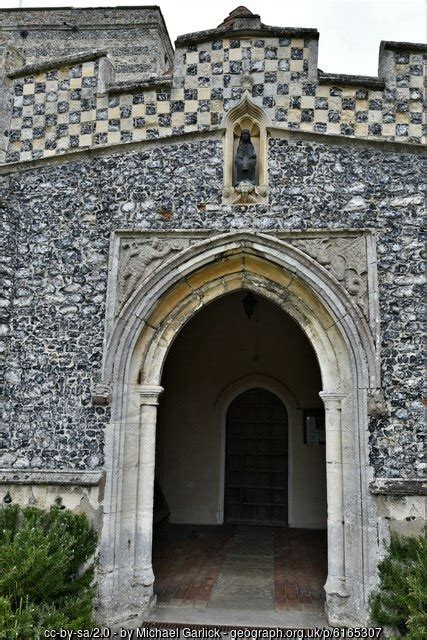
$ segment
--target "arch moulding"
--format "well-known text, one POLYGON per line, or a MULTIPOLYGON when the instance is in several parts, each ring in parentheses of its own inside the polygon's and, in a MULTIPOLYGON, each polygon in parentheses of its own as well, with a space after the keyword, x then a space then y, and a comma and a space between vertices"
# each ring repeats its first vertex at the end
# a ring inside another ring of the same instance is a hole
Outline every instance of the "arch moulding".
POLYGON ((181 328, 201 309, 215 299, 237 290, 248 290, 268 298, 296 320, 306 334, 316 353, 321 372, 323 389, 321 395, 326 411, 326 458, 328 521, 328 577, 325 585, 327 613, 330 624, 358 625, 367 622, 367 595, 375 580, 378 548, 376 511, 368 490, 370 476, 367 445, 367 390, 379 387, 378 367, 373 338, 366 320, 344 289, 325 268, 294 246, 268 235, 239 232, 219 235, 196 243, 164 263, 161 267, 136 285, 134 292, 122 308, 106 344, 103 376, 112 389, 111 422, 106 430, 105 453, 106 479, 103 526, 100 546, 99 595, 100 617, 113 623, 142 615, 153 603, 153 573, 151 563, 153 495, 157 403, 162 390, 161 381, 163 367, 168 351, 181 328))

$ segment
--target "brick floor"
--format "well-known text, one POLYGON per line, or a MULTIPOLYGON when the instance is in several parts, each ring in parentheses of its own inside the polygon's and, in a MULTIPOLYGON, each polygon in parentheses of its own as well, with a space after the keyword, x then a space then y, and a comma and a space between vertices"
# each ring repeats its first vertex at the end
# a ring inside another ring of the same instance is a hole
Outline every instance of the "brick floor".
POLYGON ((206 608, 213 589, 218 579, 228 548, 232 541, 235 528, 228 526, 215 527, 209 526, 168 525, 155 534, 153 548, 153 569, 156 577, 155 584, 158 605, 206 608))
POLYGON ((274 569, 275 607, 277 611, 324 611, 324 595, 323 586, 326 580, 327 568, 326 539, 326 532, 314 530, 275 528, 274 533, 274 569))
MULTIPOLYGON (((238 533, 240 541, 243 530, 235 525, 210 526, 168 525, 155 532, 153 550, 153 567, 156 578, 154 587, 158 606, 189 607, 199 609, 208 608, 212 593, 218 583, 224 563, 238 533)), ((324 599, 323 588, 326 578, 327 567, 326 544, 326 532, 314 530, 273 528, 273 552, 274 568, 271 579, 274 584, 274 607, 277 612, 293 611, 310 612, 319 612, 324 610, 324 599)), ((271 545, 271 528, 258 527, 258 536, 262 539, 264 530, 266 539, 271 545)))

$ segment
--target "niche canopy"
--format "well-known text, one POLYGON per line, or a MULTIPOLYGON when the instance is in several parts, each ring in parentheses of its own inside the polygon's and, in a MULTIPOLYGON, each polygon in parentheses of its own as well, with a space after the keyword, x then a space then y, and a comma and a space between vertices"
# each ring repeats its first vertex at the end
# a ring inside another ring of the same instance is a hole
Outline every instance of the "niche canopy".
POLYGON ((246 95, 242 101, 228 113, 224 120, 225 129, 224 148, 224 177, 223 200, 224 204, 254 204, 266 202, 268 190, 267 157, 267 127, 268 123, 266 113, 246 95), (245 178, 241 168, 243 162, 248 169, 248 177, 245 178), (250 140, 248 145, 246 132, 248 132, 250 140), (239 142, 244 145, 239 147, 239 142))

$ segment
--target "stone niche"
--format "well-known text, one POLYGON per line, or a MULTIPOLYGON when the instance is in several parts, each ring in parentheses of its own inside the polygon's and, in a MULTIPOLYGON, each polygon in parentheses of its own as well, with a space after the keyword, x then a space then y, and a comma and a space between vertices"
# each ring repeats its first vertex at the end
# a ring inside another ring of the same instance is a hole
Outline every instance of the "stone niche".
POLYGON ((241 205, 266 203, 268 194, 267 140, 267 114, 246 95, 242 102, 228 113, 224 122, 225 127, 224 148, 224 173, 223 204, 241 205), (249 131, 256 155, 255 184, 244 182, 236 185, 236 174, 235 159, 241 134, 244 129, 249 131))

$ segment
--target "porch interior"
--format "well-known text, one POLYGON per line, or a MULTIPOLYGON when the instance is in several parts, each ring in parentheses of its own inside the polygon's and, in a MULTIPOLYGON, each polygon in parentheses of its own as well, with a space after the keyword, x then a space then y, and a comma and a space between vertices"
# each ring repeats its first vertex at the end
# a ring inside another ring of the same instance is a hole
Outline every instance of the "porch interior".
POLYGON ((198 313, 181 331, 168 353, 162 377, 163 394, 160 400, 158 417, 154 507, 153 566, 157 604, 149 619, 170 622, 267 626, 325 626, 323 586, 326 580, 326 490, 324 441, 314 421, 315 440, 309 438, 307 416, 322 415, 320 370, 312 346, 297 323, 273 303, 262 296, 252 297, 252 311, 248 314, 246 292, 223 296, 198 313))

